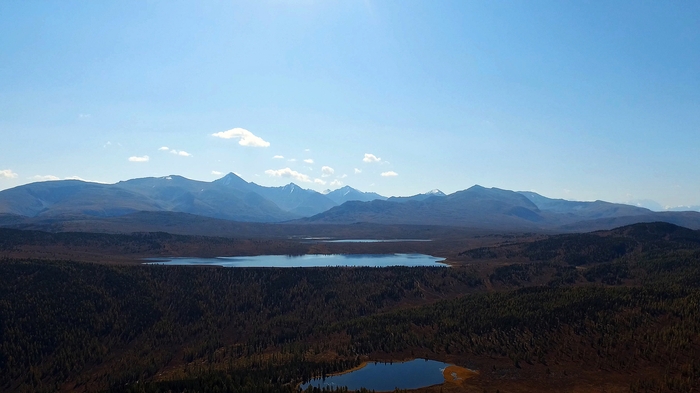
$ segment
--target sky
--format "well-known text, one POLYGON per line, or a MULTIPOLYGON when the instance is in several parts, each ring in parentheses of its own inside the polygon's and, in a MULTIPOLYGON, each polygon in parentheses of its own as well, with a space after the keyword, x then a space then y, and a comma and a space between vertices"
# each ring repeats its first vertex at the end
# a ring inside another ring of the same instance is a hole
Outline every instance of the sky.
POLYGON ((659 208, 700 204, 700 2, 694 1, 391 1, 271 0, 249 1, 66 1, 0 1, 0 190, 36 181, 74 178, 110 183, 133 178, 176 174, 209 182, 231 172, 264 186, 280 186, 290 182, 319 191, 348 185, 388 196, 411 195, 437 189, 450 193, 475 185, 536 192, 554 198, 638 203, 659 208))

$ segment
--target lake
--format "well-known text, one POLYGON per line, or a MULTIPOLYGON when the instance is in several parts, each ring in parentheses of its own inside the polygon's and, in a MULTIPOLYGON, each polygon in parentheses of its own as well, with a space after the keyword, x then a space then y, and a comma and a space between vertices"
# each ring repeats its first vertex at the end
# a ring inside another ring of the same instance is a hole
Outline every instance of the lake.
POLYGON ((430 242, 433 240, 427 239, 340 239, 318 238, 306 238, 302 239, 310 242, 331 243, 382 243, 405 242, 430 242))
POLYGON ((444 267, 450 266, 441 262, 445 259, 423 254, 332 254, 328 255, 318 254, 308 254, 299 256, 277 255, 246 256, 238 257, 197 258, 191 257, 159 258, 146 258, 146 264, 178 265, 217 266, 242 268, 263 267, 289 268, 294 267, 379 267, 402 266, 417 267, 415 266, 444 267))
POLYGON ((445 383, 443 371, 449 364, 431 360, 416 359, 408 362, 392 363, 369 363, 360 369, 344 374, 329 376, 324 379, 317 378, 301 385, 302 390, 314 385, 320 388, 327 387, 346 387, 350 390, 358 390, 362 388, 378 391, 392 391, 396 389, 415 389, 445 383))

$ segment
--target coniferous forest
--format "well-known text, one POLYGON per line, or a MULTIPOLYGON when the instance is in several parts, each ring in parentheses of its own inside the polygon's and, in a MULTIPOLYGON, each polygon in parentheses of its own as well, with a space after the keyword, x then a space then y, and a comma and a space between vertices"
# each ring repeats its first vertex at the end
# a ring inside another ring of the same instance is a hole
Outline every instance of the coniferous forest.
POLYGON ((454 251, 451 268, 232 268, 87 263, 67 260, 3 258, 0 267, 0 391, 42 392, 71 391, 135 392, 187 392, 296 391, 304 380, 350 369, 365 361, 431 358, 479 370, 479 376, 465 386, 442 386, 457 391, 572 391, 577 386, 607 386, 609 391, 648 392, 687 392, 700 390, 700 233, 668 224, 640 224, 600 233, 550 236, 539 240, 511 242, 499 246, 454 251))

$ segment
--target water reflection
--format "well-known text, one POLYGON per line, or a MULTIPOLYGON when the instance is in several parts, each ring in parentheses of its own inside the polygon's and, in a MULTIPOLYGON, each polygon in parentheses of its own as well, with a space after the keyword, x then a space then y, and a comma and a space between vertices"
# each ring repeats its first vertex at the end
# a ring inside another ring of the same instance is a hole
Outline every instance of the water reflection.
POLYGON ((408 362, 392 363, 368 363, 364 367, 348 373, 315 379, 301 385, 302 390, 312 386, 320 388, 327 387, 346 387, 350 390, 358 390, 362 388, 378 391, 392 391, 396 389, 415 389, 440 384, 444 382, 443 372, 450 364, 424 359, 416 359, 408 362))
POLYGON ((423 254, 332 254, 328 255, 310 254, 298 256, 278 255, 271 255, 236 257, 198 258, 183 257, 177 258, 147 258, 148 264, 180 265, 202 265, 232 267, 362 267, 418 266, 439 267, 449 266, 441 262, 445 259, 423 254))

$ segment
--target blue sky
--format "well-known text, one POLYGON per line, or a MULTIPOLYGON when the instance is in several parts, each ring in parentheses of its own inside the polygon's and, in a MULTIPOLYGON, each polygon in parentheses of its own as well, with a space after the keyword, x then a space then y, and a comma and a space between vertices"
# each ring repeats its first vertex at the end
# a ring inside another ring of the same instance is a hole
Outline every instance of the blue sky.
POLYGON ((122 1, 0 1, 0 190, 43 179, 79 178, 110 183, 131 178, 174 174, 209 181, 234 171, 247 180, 271 187, 293 182, 319 191, 344 185, 388 195, 410 195, 438 188, 449 193, 475 185, 534 191, 553 198, 620 201, 653 200, 663 206, 700 205, 700 2, 602 1, 283 1, 228 2, 122 1))

